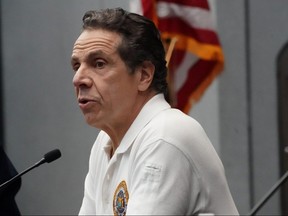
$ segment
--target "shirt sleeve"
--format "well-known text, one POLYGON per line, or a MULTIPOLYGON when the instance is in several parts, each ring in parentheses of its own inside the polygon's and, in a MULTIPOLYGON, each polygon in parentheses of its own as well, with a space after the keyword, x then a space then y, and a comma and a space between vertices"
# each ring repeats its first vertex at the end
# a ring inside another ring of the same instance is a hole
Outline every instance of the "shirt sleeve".
POLYGON ((193 167, 183 152, 176 147, 162 140, 153 143, 141 150, 136 159, 132 169, 132 176, 130 188, 129 199, 127 209, 127 215, 179 215, 185 215, 191 212, 191 207, 197 212, 197 208, 201 208, 201 202, 200 183, 199 178, 193 167))

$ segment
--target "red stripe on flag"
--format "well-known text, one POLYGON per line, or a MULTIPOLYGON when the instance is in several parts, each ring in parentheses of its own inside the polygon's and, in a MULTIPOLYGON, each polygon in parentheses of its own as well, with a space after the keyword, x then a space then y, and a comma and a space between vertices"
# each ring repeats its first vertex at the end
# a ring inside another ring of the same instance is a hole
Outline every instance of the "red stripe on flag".
POLYGON ((181 34, 192 37, 193 38, 197 40, 198 42, 211 44, 218 45, 219 41, 217 36, 214 31, 196 28, 190 27, 190 26, 186 24, 186 22, 181 19, 177 17, 170 17, 172 18, 158 19, 158 27, 161 32, 165 32, 181 34))
POLYGON ((181 88, 177 93, 177 108, 184 110, 185 106, 190 103, 189 101, 191 94, 192 93, 196 91, 207 77, 209 77, 214 68, 217 63, 216 61, 215 61, 198 60, 190 69, 188 75, 188 76, 184 84, 181 88))
POLYGON ((143 11, 143 15, 148 18, 152 20, 153 20, 154 23, 157 27, 158 23, 158 18, 156 12, 157 12, 156 7, 156 0, 148 0, 150 1, 145 0, 141 0, 142 4, 143 11))
POLYGON ((209 9, 209 3, 208 5, 207 1, 203 0, 187 0, 189 1, 185 0, 158 0, 158 2, 164 2, 177 4, 185 6, 197 7, 205 9, 209 9))
POLYGON ((173 75, 174 74, 176 73, 177 69, 183 60, 185 56, 186 51, 180 50, 175 50, 177 49, 173 50, 172 56, 170 60, 169 73, 173 75))

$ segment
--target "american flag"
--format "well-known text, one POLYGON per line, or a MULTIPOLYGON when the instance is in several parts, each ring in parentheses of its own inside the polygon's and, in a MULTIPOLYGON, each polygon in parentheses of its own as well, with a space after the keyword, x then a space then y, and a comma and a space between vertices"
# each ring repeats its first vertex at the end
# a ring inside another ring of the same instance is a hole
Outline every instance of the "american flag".
POLYGON ((145 16, 153 20, 160 31, 162 36, 163 42, 176 41, 169 63, 169 78, 170 96, 172 100, 172 106, 179 108, 184 112, 188 113, 195 102, 199 100, 203 93, 219 73, 223 70, 224 62, 224 56, 222 50, 216 31, 215 24, 208 0, 130 0, 130 7, 131 11, 145 16))

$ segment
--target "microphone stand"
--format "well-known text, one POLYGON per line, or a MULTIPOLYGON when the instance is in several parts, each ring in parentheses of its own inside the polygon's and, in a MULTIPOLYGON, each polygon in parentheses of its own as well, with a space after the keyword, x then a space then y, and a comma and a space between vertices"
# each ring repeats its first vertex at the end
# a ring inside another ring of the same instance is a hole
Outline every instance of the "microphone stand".
POLYGON ((267 193, 254 207, 249 214, 250 216, 255 215, 258 211, 268 200, 276 191, 288 178, 288 171, 286 171, 286 172, 273 186, 267 193))
POLYGON ((6 188, 7 186, 20 177, 31 170, 43 164, 44 163, 49 163, 61 157, 61 153, 59 149, 55 149, 45 154, 43 158, 32 166, 20 173, 4 183, 0 185, 0 192, 6 188))
POLYGON ((4 183, 0 185, 0 193, 3 190, 9 185, 17 179, 26 173, 35 168, 39 166, 44 163, 45 163, 45 159, 43 157, 41 160, 36 163, 32 166, 28 168, 20 173, 16 175, 8 181, 7 181, 4 183))

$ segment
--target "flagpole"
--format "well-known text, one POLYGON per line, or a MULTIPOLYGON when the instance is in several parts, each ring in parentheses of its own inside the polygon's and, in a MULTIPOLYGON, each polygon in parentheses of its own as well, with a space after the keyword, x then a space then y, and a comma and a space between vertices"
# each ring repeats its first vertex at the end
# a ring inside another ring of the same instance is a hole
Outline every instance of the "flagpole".
POLYGON ((171 37, 173 38, 166 39, 166 46, 169 43, 168 49, 167 49, 165 58, 166 62, 166 66, 168 71, 167 72, 167 79, 169 95, 169 98, 171 106, 173 106, 177 103, 176 101, 176 97, 174 89, 174 81, 173 77, 170 72, 169 70, 169 66, 170 60, 172 56, 173 51, 175 47, 176 41, 177 43, 177 38, 175 37, 171 37))

